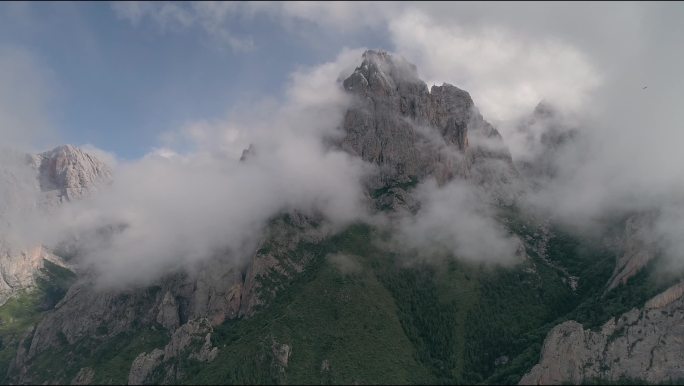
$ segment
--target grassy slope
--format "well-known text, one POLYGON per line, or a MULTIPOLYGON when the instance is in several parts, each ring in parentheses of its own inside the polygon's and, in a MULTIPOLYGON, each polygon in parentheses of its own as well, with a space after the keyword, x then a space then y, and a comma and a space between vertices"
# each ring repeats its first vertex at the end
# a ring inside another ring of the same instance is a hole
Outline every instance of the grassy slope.
POLYGON ((20 340, 40 317, 39 307, 41 298, 40 294, 35 291, 24 293, 15 298, 11 299, 0 308, 0 368, 3 368, 2 375, 3 383, 6 383, 5 376, 12 360, 16 354, 20 340))
POLYGON ((74 274, 70 271, 45 260, 45 267, 37 283, 37 288, 25 292, 10 300, 0 307, 0 370, 0 376, 5 384, 7 370, 16 353, 22 338, 40 318, 43 312, 53 307, 63 296, 74 278, 74 274))

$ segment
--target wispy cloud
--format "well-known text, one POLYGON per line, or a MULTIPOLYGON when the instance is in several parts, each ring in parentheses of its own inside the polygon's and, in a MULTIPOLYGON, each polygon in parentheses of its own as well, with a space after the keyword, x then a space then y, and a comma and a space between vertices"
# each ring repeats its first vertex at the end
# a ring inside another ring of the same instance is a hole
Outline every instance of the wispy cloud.
POLYGON ((221 46, 225 45, 236 51, 246 51, 254 48, 254 44, 251 38, 234 34, 230 28, 230 18, 235 15, 235 11, 240 7, 239 3, 231 2, 193 2, 187 3, 126 1, 124 2, 114 2, 111 7, 119 17, 137 26, 149 20, 158 27, 160 32, 165 33, 173 32, 178 29, 182 30, 194 28, 198 28, 221 46))

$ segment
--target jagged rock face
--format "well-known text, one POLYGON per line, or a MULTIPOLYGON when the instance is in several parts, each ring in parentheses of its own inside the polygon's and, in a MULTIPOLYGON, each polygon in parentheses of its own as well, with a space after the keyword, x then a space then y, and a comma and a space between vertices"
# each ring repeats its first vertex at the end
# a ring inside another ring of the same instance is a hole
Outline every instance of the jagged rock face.
POLYGON ((212 362, 218 354, 218 348, 212 345, 211 337, 213 331, 208 319, 202 318, 187 323, 173 333, 170 341, 163 349, 157 348, 148 353, 140 353, 133 362, 129 372, 128 385, 137 385, 149 383, 151 374, 158 372, 165 375, 161 381, 165 384, 173 384, 181 371, 174 359, 179 358, 187 348, 192 351, 187 357, 202 362, 212 362), (196 350, 192 350, 193 346, 200 346, 196 350))
POLYGON ((371 184, 371 188, 378 188, 393 183, 404 183, 421 180, 427 176, 434 176, 441 184, 456 176, 468 176, 472 161, 466 151, 472 148, 469 142, 469 130, 476 135, 500 140, 499 133, 481 117, 468 93, 451 85, 433 86, 430 91, 425 83, 419 79, 415 66, 402 59, 384 52, 368 51, 363 54, 363 63, 343 83, 345 90, 355 96, 353 104, 344 117, 343 127, 345 134, 340 146, 348 152, 380 167, 379 179, 371 184))
POLYGON ((120 291, 99 291, 95 289, 92 283, 80 282, 72 286, 64 297, 55 307, 36 327, 30 342, 30 348, 25 359, 29 360, 44 351, 67 343, 72 344, 85 337, 93 337, 105 335, 110 336, 133 329, 137 325, 150 325, 155 322, 161 308, 157 305, 162 303, 164 292, 155 288, 120 291))
MULTIPOLYGON (((37 155, 10 155, 15 159, 9 159, 7 155, 2 161, 8 163, 0 168, 0 182, 3 199, 0 204, 4 203, 6 207, 0 207, 0 222, 10 222, 5 226, 12 227, 12 221, 23 221, 23 217, 36 216, 44 216, 52 209, 64 202, 83 198, 93 193, 103 185, 111 181, 111 171, 109 167, 92 155, 70 145, 65 145, 37 155)), ((44 266, 46 260, 65 268, 71 268, 60 258, 42 246, 28 248, 24 245, 17 245, 0 234, 0 305, 19 292, 35 287, 36 277, 44 266)))
POLYGON ((584 329, 581 324, 574 321, 565 322, 553 328, 549 333, 543 345, 540 362, 520 380, 520 384, 558 384, 569 383, 578 384, 593 380, 616 381, 623 379, 641 380, 650 383, 659 383, 681 380, 684 372, 684 342, 681 338, 684 334, 684 284, 678 284, 647 302, 642 309, 634 309, 605 323, 599 332, 584 329))
MULTIPOLYGON (((211 326, 221 325, 225 320, 251 316, 266 300, 263 296, 273 296, 275 289, 261 289, 260 277, 275 272, 284 277, 291 277, 293 273, 302 272, 309 261, 306 256, 296 259, 287 256, 302 242, 314 243, 323 238, 327 231, 316 227, 308 217, 295 213, 271 223, 259 249, 245 266, 232 260, 219 257, 204 262, 192 273, 185 272, 166 276, 150 287, 126 289, 100 290, 86 277, 71 287, 65 296, 38 324, 29 340, 30 348, 27 353, 17 360, 16 367, 30 374, 30 361, 44 351, 64 345, 64 338, 71 345, 84 338, 96 336, 105 339, 140 326, 162 325, 174 334, 201 319, 211 326), (107 331, 103 337, 101 331, 107 331)), ((149 374, 142 368, 151 368, 160 364, 163 360, 152 352, 138 359, 138 370, 132 374, 134 380, 144 379, 149 374)), ((217 353, 209 346, 196 352, 197 360, 211 360, 217 353)), ((15 378, 18 383, 30 382, 28 378, 15 378)), ((176 379, 171 374, 168 383, 176 379)))
POLYGON ((327 230, 318 226, 317 221, 300 213, 294 212, 276 220, 269 228, 265 237, 247 268, 240 303, 240 316, 250 317, 261 306, 267 301, 264 297, 275 296, 275 289, 264 290, 260 280, 262 276, 267 276, 274 273, 290 279, 296 273, 301 273, 306 267, 312 257, 307 255, 295 258, 293 252, 300 243, 317 243, 327 235, 327 230))
POLYGON ((69 145, 63 145, 52 150, 33 156, 33 162, 39 173, 38 178, 41 191, 46 194, 46 199, 61 202, 82 198, 95 191, 101 186, 111 181, 112 177, 111 169, 102 161, 76 147, 69 145))
POLYGON ((27 250, 23 250, 15 252, 0 251, 0 306, 4 303, 18 292, 32 288, 36 285, 36 279, 40 274, 41 270, 45 267, 45 260, 64 268, 71 269, 61 258, 53 254, 42 246, 38 246, 27 250))

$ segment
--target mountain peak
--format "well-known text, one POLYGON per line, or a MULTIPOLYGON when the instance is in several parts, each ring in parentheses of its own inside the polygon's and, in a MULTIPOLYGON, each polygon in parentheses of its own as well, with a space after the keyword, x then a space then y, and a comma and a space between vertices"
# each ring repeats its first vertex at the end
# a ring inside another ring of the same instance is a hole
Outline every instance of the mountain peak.
POLYGON ((400 55, 393 55, 386 51, 382 50, 374 51, 376 50, 368 50, 363 53, 362 57, 363 61, 361 65, 363 69, 364 65, 375 66, 377 70, 399 73, 400 75, 409 76, 418 80, 420 80, 417 74, 417 69, 415 65, 409 62, 400 55))
POLYGON ((371 182, 372 188, 377 190, 398 185, 412 185, 429 176, 435 177, 440 184, 458 176, 485 175, 474 170, 479 167, 479 159, 499 158, 510 164, 510 156, 507 150, 495 154, 485 151, 470 143, 468 132, 478 139, 475 144, 487 141, 501 143, 500 135, 478 112, 469 93, 449 84, 435 85, 429 91, 425 82, 419 78, 416 67, 400 56, 392 55, 384 51, 369 50, 363 54, 361 64, 343 83, 345 91, 354 96, 354 101, 346 114, 343 126, 346 135, 342 140, 341 147, 348 152, 378 166, 380 171, 377 180, 371 182))
POLYGON ((65 145, 60 145, 51 150, 50 150, 44 153, 56 153, 60 152, 65 153, 82 153, 82 151, 77 147, 73 145, 69 144, 63 144, 65 145))
POLYGON ((75 146, 67 144, 59 146, 51 150, 41 153, 34 157, 34 164, 40 172, 38 176, 40 187, 43 192, 51 192, 55 194, 58 201, 66 201, 82 197, 102 183, 111 182, 111 170, 103 161, 75 146))
POLYGON ((348 91, 359 94, 365 94, 370 93, 378 95, 387 95, 400 89, 413 88, 421 91, 427 93, 427 86, 419 77, 417 71, 416 66, 399 56, 392 55, 385 51, 381 51, 367 50, 362 56, 362 62, 360 66, 356 68, 353 74, 344 81, 344 88, 348 91))

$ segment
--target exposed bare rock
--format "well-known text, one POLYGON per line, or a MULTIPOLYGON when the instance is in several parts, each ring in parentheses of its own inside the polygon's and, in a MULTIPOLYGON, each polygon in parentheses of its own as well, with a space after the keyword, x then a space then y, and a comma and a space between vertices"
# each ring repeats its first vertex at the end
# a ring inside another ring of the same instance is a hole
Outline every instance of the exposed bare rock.
POLYGON ((36 280, 41 274, 41 270, 45 268, 45 262, 47 261, 66 269, 71 269, 71 267, 59 257, 55 255, 41 245, 27 250, 20 250, 16 251, 8 250, 3 250, 0 246, 0 305, 4 304, 6 301, 21 291, 30 290, 36 286, 36 280))
POLYGON ((64 202, 86 197, 111 181, 111 171, 108 166, 94 156, 70 145, 65 145, 37 155, 4 154, 0 160, 0 193, 4 199, 0 201, 0 248, 0 305, 19 292, 32 289, 36 284, 36 279, 45 265, 44 261, 49 261, 64 268, 73 269, 60 258, 38 244, 30 248, 30 243, 16 240, 11 231, 17 226, 13 222, 24 222, 31 218, 45 216, 52 209, 64 202), (10 231, 2 231, 5 227, 10 231))
POLYGON ((82 338, 101 335, 98 331, 106 331, 106 335, 111 336, 133 329, 137 323, 144 325, 150 325, 156 320, 163 293, 153 288, 143 289, 117 290, 97 290, 91 282, 83 281, 73 285, 64 297, 37 325, 31 344, 27 359, 31 359, 40 353, 51 348, 59 347, 65 343, 73 344, 82 338))
POLYGON ((174 297, 171 292, 167 291, 164 296, 157 315, 157 322, 172 331, 176 329, 180 325, 180 321, 178 307, 174 297))
POLYGON ((273 356, 277 363, 279 365, 285 368, 288 366, 289 359, 292 352, 292 348, 287 344, 280 344, 274 340, 271 347, 272 352, 273 356))
POLYGON ((631 216, 626 222, 624 233, 618 242, 618 247, 622 252, 618 257, 614 271, 609 283, 607 290, 611 290, 619 285, 626 283, 628 279, 634 276, 652 260, 657 255, 657 244, 652 232, 653 227, 657 214, 653 212, 647 212, 631 216))
POLYGON ((376 196, 375 203, 375 207, 380 210, 402 208, 411 213, 416 213, 420 208, 420 202, 411 194, 401 187, 390 187, 380 194, 376 196))
POLYGON ((278 288, 263 289, 261 283, 261 277, 274 273, 290 278, 295 274, 303 271, 313 256, 305 254, 297 256, 291 253, 301 243, 315 243, 323 239, 327 234, 327 230, 317 225, 320 219, 313 219, 300 213, 294 212, 276 219, 268 228, 267 234, 251 261, 247 269, 240 304, 240 315, 249 317, 266 301, 267 297, 274 296, 278 288))
POLYGON ((218 354, 218 347, 213 347, 211 340, 211 333, 207 333, 204 343, 199 351, 191 353, 189 356, 190 359, 194 359, 198 361, 205 362, 210 362, 214 360, 218 354))
POLYGON ((145 381, 150 375, 162 362, 164 355, 164 351, 159 349, 155 349, 149 353, 141 353, 136 357, 131 366, 128 377, 128 385, 141 385, 145 383, 145 381))
POLYGON ((680 299, 684 293, 684 282, 679 284, 675 285, 646 302, 644 308, 647 309, 654 309, 663 308, 675 301, 680 299))
POLYGON ((193 343, 199 341, 204 341, 206 335, 211 333, 213 330, 209 321, 206 318, 195 320, 186 323, 173 333, 171 340, 164 349, 164 359, 167 360, 177 357, 184 350, 193 343))
POLYGON ((187 355, 191 359, 204 362, 212 362, 218 354, 218 348, 213 346, 211 342, 211 334, 213 330, 210 323, 206 318, 189 321, 174 332, 169 343, 162 349, 155 349, 149 353, 142 353, 138 355, 131 365, 128 380, 128 384, 144 384, 151 381, 150 377, 154 372, 165 374, 164 383, 173 383, 181 370, 174 359, 187 355))
MULTIPOLYGON (((19 365, 30 364, 31 360, 43 351, 62 346, 64 343, 73 344, 84 338, 98 336, 103 339, 136 328, 161 325, 173 332, 172 341, 164 349, 166 358, 176 357, 190 342, 202 342, 194 358, 198 360, 213 360, 217 351, 207 345, 207 335, 212 327, 239 316, 250 316, 258 306, 274 295, 278 288, 261 289, 260 276, 278 272, 285 277, 291 277, 305 268, 312 256, 289 254, 302 242, 315 243, 324 237, 328 231, 318 226, 307 216, 294 214, 275 219, 269 227, 262 246, 249 263, 249 267, 246 271, 231 258, 216 258, 205 261, 197 265, 194 272, 186 272, 169 275, 159 280, 156 285, 147 288, 111 289, 99 289, 86 277, 71 287, 62 300, 38 323, 27 355, 21 358, 19 365), (209 330, 188 329, 196 325, 195 320, 203 320, 209 330)), ((170 372, 174 380, 177 369, 170 372)))
POLYGON ((92 155, 72 145, 63 145, 52 150, 33 156, 33 162, 39 173, 38 178, 41 190, 45 193, 47 200, 54 199, 60 202, 82 198, 96 191, 104 184, 111 182, 112 176, 111 169, 103 162, 92 155))
POLYGON ((582 325, 574 321, 567 321, 553 328, 549 333, 543 345, 540 362, 536 365, 521 379, 520 384, 554 384, 569 383, 578 384, 592 380, 615 381, 623 379, 639 380, 651 383, 660 383, 684 379, 684 306, 684 284, 678 284, 652 299, 641 309, 634 309, 605 323, 599 331, 585 330, 582 325))
POLYGON ((183 281, 174 287, 173 291, 179 298, 183 309, 181 321, 185 321, 204 317, 208 317, 213 325, 221 324, 225 320, 232 319, 238 316, 243 286, 243 279, 242 274, 244 263, 240 264, 231 259, 216 258, 203 263, 196 272, 188 275, 183 275, 183 281))
POLYGON ((27 360, 46 350, 62 345, 65 338, 67 343, 72 344, 86 337, 102 335, 97 331, 105 331, 108 337, 142 326, 153 326, 158 323, 175 333, 181 334, 188 329, 187 321, 205 318, 210 325, 221 324, 225 318, 235 318, 239 309, 239 296, 230 294, 236 286, 241 288, 241 278, 233 263, 229 261, 214 261, 207 263, 204 271, 196 275, 182 274, 169 276, 160 281, 160 285, 144 288, 116 289, 99 289, 91 282, 84 279, 72 286, 62 300, 37 325, 27 360), (226 277, 236 279, 232 283, 226 277), (179 329, 182 323, 184 327, 179 329))
POLYGON ((339 146, 346 151, 378 166, 380 172, 367 184, 372 192, 385 188, 386 192, 375 198, 383 201, 381 207, 391 205, 393 209, 413 204, 401 194, 397 194, 396 189, 406 190, 406 184, 411 185, 429 176, 435 177, 440 185, 455 177, 474 177, 480 183, 490 182, 502 172, 509 174, 513 173, 512 160, 497 131, 483 119, 467 92, 449 84, 434 86, 429 90, 425 82, 419 79, 415 66, 398 57, 386 53, 369 50, 364 53, 362 63, 343 83, 345 90, 356 98, 344 117, 343 126, 345 135, 339 146))
POLYGON ((95 373, 93 369, 89 367, 81 368, 74 378, 71 381, 71 385, 87 385, 92 384, 94 379, 95 373))

